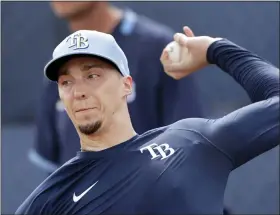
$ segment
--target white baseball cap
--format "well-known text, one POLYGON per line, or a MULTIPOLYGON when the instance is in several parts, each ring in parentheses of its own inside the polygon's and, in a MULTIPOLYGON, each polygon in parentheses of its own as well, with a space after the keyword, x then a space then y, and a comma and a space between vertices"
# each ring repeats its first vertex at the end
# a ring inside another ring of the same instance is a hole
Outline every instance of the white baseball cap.
POLYGON ((99 57, 108 61, 114 64, 118 69, 120 73, 124 76, 130 75, 127 59, 122 49, 121 49, 112 35, 96 31, 86 30, 80 30, 73 33, 67 37, 55 48, 53 52, 52 59, 47 64, 44 69, 44 73, 46 77, 52 81, 57 81, 58 77, 58 72, 59 68, 71 58, 77 56, 92 56, 99 57))

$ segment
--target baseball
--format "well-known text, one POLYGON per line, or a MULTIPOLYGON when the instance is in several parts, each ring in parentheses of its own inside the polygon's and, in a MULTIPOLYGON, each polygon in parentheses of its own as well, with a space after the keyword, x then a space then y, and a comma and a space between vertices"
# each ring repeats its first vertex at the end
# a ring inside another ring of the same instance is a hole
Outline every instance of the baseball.
POLYGON ((179 44, 175 41, 171 42, 166 46, 168 47, 166 47, 169 54, 169 59, 173 62, 179 62, 181 57, 181 53, 182 49, 179 44))

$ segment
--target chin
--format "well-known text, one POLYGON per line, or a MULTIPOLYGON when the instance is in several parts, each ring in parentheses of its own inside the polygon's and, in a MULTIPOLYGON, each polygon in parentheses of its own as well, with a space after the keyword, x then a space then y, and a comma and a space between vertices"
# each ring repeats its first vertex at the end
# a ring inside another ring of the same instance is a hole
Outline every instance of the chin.
POLYGON ((81 133, 85 135, 92 135, 98 132, 100 129, 102 125, 102 121, 100 120, 99 122, 99 120, 94 122, 82 124, 78 125, 78 128, 81 133))
POLYGON ((56 15, 61 18, 68 20, 71 20, 76 19, 82 17, 90 11, 91 11, 91 8, 89 7, 84 7, 78 8, 80 7, 74 7, 76 8, 72 8, 68 10, 64 10, 64 8, 59 11, 57 11, 56 15))
POLYGON ((76 14, 78 13, 74 11, 75 12, 69 11, 62 11, 64 12, 60 11, 57 11, 56 13, 57 17, 68 20, 70 20, 78 16, 79 14, 80 13, 76 14))

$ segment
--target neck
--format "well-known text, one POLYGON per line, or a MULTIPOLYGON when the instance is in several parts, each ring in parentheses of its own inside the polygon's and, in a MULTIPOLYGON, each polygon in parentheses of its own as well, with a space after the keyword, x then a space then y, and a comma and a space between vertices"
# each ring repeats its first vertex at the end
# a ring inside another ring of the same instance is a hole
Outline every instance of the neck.
POLYGON ((105 2, 100 3, 96 8, 94 8, 90 11, 89 11, 82 16, 76 17, 70 20, 68 20, 70 30, 73 32, 79 30, 94 30, 106 33, 112 33, 117 24, 119 23, 122 16, 122 11, 112 6, 111 6, 105 2))
POLYGON ((99 151, 112 147, 128 140, 137 134, 133 128, 128 111, 128 110, 124 112, 126 113, 118 114, 114 114, 114 116, 112 122, 108 123, 108 122, 105 124, 110 124, 110 126, 106 126, 106 128, 101 127, 99 131, 92 135, 84 135, 80 133, 79 134, 81 142, 81 147, 82 151, 99 151))

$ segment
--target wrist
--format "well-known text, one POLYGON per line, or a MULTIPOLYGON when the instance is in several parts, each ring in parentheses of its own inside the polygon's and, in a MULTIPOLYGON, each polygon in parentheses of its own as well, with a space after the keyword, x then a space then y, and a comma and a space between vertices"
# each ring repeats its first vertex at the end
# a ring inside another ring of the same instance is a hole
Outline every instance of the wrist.
POLYGON ((227 39, 221 38, 212 38, 210 37, 209 41, 209 45, 206 52, 206 59, 209 64, 216 64, 216 60, 214 54, 215 51, 218 46, 219 48, 220 41, 224 41, 227 39))
POLYGON ((214 63, 211 56, 211 52, 213 52, 213 47, 211 46, 215 46, 214 44, 219 41, 223 39, 221 38, 215 38, 207 36, 206 36, 204 41, 205 53, 206 51, 205 58, 206 58, 205 61, 205 66, 209 65, 210 64, 214 64, 214 63), (209 56, 210 54, 210 58, 209 56))

